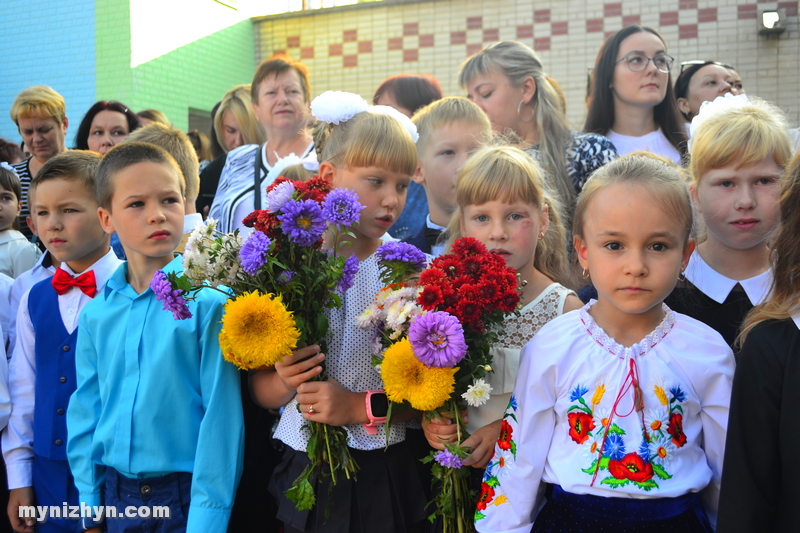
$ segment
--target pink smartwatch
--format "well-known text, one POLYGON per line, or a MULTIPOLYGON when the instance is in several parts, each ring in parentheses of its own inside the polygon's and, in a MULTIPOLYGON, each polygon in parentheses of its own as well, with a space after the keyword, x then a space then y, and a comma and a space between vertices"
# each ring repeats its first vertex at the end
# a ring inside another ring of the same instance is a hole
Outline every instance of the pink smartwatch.
POLYGON ((388 398, 383 390, 366 390, 366 412, 369 419, 369 424, 363 424, 366 434, 373 435, 377 434, 377 426, 385 423, 388 410, 388 398))

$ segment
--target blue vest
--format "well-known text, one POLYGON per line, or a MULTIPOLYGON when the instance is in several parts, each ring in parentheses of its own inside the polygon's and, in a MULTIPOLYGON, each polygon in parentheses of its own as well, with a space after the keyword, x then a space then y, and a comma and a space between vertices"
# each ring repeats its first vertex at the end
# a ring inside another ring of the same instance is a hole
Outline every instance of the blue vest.
POLYGON ((35 334, 35 358, 36 370, 34 416, 34 453, 49 459, 66 461, 67 430, 66 413, 70 397, 76 389, 75 349, 78 329, 69 334, 60 316, 58 298, 50 279, 46 279, 33 286, 29 294, 28 309, 35 334))

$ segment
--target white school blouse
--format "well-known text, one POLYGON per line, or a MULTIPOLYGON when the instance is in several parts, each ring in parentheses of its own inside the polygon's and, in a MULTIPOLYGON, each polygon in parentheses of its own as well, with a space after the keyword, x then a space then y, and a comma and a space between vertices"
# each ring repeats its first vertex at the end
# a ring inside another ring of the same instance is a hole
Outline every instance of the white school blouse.
POLYGON ((586 311, 596 302, 592 301, 583 308, 563 315, 544 326, 523 349, 520 370, 493 457, 487 467, 476 514, 477 531, 528 533, 540 508, 543 483, 558 484, 569 493, 622 498, 653 498, 676 497, 691 492, 703 491, 703 502, 711 523, 715 525, 734 364, 733 353, 719 334, 698 321, 665 308, 665 317, 658 327, 637 344, 626 348, 607 336, 586 311), (643 401, 642 410, 635 410, 632 378, 638 379, 643 401))

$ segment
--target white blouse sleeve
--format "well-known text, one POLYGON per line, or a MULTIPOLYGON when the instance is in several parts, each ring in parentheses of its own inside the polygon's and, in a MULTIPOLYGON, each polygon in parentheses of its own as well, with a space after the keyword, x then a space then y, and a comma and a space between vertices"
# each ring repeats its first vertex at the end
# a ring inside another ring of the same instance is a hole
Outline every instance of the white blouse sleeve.
POLYGON ((503 532, 526 533, 530 531, 534 517, 539 507, 539 496, 543 473, 556 421, 554 407, 556 400, 556 365, 538 362, 536 337, 523 348, 515 389, 502 423, 501 435, 485 473, 475 516, 476 529, 480 532, 503 532))

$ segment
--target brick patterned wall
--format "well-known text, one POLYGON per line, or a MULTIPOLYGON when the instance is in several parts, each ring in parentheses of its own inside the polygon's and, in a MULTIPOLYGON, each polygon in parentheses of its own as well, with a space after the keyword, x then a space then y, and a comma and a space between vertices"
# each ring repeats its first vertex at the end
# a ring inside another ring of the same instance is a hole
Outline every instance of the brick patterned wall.
POLYGON ((10 120, 9 111, 17 94, 27 86, 43 84, 50 85, 65 98, 67 105, 67 115, 71 122, 66 143, 71 146, 82 115, 95 100, 95 0, 74 0, 70 2, 53 2, 49 0, 32 0, 24 2, 3 2, 0 20, 0 137, 17 143, 21 140, 15 124, 10 120))
POLYGON ((383 79, 396 73, 428 73, 437 77, 446 94, 464 94, 457 86, 458 64, 484 45, 501 39, 518 40, 535 48, 540 54, 548 74, 559 82, 567 97, 569 118, 576 126, 582 126, 585 115, 586 76, 606 35, 635 22, 658 28, 667 42, 669 53, 676 58, 672 79, 679 73, 678 62, 697 59, 715 59, 737 66, 747 92, 774 101, 787 111, 792 124, 800 123, 800 36, 798 32, 798 1, 764 2, 760 0, 664 0, 658 3, 647 0, 536 0, 388 0, 383 4, 366 4, 305 13, 257 18, 257 60, 261 60, 281 50, 309 66, 314 95, 328 89, 354 91, 369 99, 383 79), (757 8, 785 8, 789 18, 788 30, 777 38, 757 35, 757 8))

